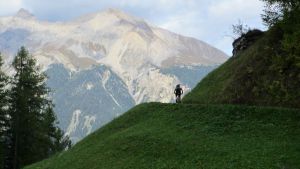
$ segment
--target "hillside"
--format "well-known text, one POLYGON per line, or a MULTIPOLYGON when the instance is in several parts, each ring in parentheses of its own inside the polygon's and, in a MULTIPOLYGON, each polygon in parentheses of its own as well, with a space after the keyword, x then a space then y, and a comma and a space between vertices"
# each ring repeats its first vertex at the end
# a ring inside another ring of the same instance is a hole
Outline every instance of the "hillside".
POLYGON ((203 168, 207 169, 226 168, 246 169, 261 168, 275 169, 282 168, 291 168, 296 169, 300 167, 300 123, 300 110, 226 105, 215 106, 211 105, 181 104, 182 105, 153 103, 139 105, 99 130, 93 133, 77 144, 69 151, 59 154, 54 157, 25 168, 26 169, 86 169, 90 168, 97 169, 118 169, 122 168, 133 169, 152 169, 169 168, 184 169, 203 168))
POLYGON ((232 57, 220 67, 212 72, 201 81, 183 100, 184 102, 191 103, 230 104, 241 104, 266 106, 289 107, 294 107, 299 108, 300 92, 300 71, 299 56, 295 55, 296 54, 289 55, 292 50, 284 51, 282 45, 286 37, 291 36, 283 32, 284 30, 278 27, 273 27, 252 45, 248 48, 238 53, 236 56, 232 57))

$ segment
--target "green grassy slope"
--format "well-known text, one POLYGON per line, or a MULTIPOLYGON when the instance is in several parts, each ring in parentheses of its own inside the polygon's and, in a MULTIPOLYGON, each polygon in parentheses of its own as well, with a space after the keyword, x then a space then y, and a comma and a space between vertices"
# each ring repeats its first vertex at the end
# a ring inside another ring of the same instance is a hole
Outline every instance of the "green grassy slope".
POLYGON ((25 168, 28 169, 146 169, 220 169, 278 169, 282 168, 293 169, 300 169, 300 111, 295 109, 264 108, 241 106, 221 105, 171 104, 150 103, 140 105, 134 108, 125 114, 89 136, 77 144, 70 150, 57 155, 49 159, 25 168))
POLYGON ((197 85, 183 100, 183 102, 190 103, 237 104, 258 105, 263 106, 294 107, 300 108, 299 99, 300 101, 300 67, 296 68, 292 66, 298 61, 294 60, 296 57, 288 59, 287 56, 281 48, 281 42, 284 35, 281 29, 274 28, 269 31, 253 45, 244 51, 239 53, 236 57, 232 57, 224 64, 212 72, 197 85))

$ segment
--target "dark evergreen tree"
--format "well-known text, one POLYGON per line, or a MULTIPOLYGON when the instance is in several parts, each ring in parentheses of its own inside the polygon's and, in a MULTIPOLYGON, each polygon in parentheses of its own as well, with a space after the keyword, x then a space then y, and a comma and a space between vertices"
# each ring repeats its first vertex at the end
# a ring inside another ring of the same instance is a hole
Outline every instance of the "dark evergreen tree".
POLYGON ((71 142, 67 136, 65 137, 64 138, 64 133, 60 128, 56 126, 57 122, 55 114, 53 110, 53 105, 51 104, 49 104, 45 110, 45 113, 43 117, 44 122, 43 123, 42 130, 43 128, 43 133, 46 133, 47 136, 44 141, 44 142, 49 146, 43 147, 47 149, 41 151, 46 152, 48 151, 49 155, 48 153, 49 156, 56 153, 64 150, 71 147, 71 142), (48 139, 51 138, 53 139, 48 139))
POLYGON ((8 116, 7 112, 9 104, 8 101, 8 89, 7 91, 8 83, 8 78, 1 69, 1 68, 3 64, 1 54, 0 52, 0 167, 1 169, 4 168, 5 151, 7 146, 6 143, 6 134, 5 134, 8 127, 8 116))
MULTIPOLYGON (((36 61, 28 52, 23 46, 22 46, 13 62, 13 67, 16 69, 16 73, 13 79, 11 93, 11 106, 10 111, 11 121, 10 125, 12 154, 12 159, 13 169, 18 169, 24 166, 41 160, 50 156, 58 151, 65 149, 62 135, 58 138, 56 134, 62 132, 56 125, 56 119, 53 110, 53 106, 48 97, 48 90, 45 83, 46 76, 40 72, 39 68, 36 65, 36 61)), ((65 140, 69 143, 68 139, 65 140)))

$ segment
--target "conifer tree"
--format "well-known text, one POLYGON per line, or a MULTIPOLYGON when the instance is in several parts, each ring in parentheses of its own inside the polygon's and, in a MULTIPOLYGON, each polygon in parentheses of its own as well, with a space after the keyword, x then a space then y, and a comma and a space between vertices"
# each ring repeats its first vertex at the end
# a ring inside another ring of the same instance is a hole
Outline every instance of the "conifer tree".
POLYGON ((6 145, 6 138, 5 133, 7 129, 8 125, 8 116, 7 112, 8 106, 8 92, 7 88, 8 82, 8 78, 1 69, 2 65, 3 65, 1 53, 0 54, 0 167, 1 169, 4 168, 5 150, 7 146, 6 145))
POLYGON ((61 134, 59 139, 55 136, 62 131, 56 126, 56 120, 53 109, 53 104, 48 98, 48 93, 49 91, 45 83, 46 78, 45 74, 40 73, 39 69, 36 65, 36 61, 28 52, 23 46, 22 46, 12 64, 16 71, 16 73, 13 79, 11 94, 11 106, 10 110, 11 122, 10 130, 11 134, 11 141, 12 161, 13 169, 18 169, 24 166, 41 160, 48 157, 56 152, 65 148, 65 147, 58 149, 55 145, 58 141, 60 146, 63 140, 69 143, 69 139, 64 140, 61 134))

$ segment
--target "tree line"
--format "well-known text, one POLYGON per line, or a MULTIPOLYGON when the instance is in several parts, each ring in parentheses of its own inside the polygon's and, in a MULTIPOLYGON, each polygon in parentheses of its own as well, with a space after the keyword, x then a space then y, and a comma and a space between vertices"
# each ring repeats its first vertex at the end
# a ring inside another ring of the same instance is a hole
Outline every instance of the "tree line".
POLYGON ((46 158, 71 146, 71 142, 68 137, 64 137, 63 131, 57 127, 58 123, 53 109, 54 105, 49 97, 50 90, 46 87, 46 75, 42 73, 37 65, 35 60, 24 47, 21 47, 18 52, 12 64, 15 72, 12 77, 8 77, 1 69, 3 61, 0 53, 0 168, 5 169, 19 169, 25 166, 46 158))

